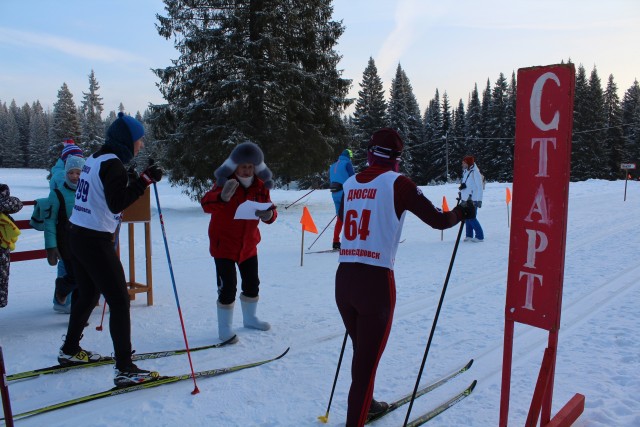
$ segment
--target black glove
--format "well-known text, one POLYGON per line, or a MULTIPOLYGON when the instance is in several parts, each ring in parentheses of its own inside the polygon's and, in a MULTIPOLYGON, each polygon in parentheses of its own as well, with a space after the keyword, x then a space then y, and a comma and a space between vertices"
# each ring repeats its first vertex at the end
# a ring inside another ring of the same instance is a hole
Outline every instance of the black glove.
POLYGON ((144 170, 140 176, 145 182, 147 185, 151 185, 153 183, 159 182, 162 178, 163 174, 163 170, 158 166, 155 163, 153 159, 149 159, 149 164, 145 170, 144 170))
POLYGON ((273 209, 268 209, 266 210, 256 210, 255 213, 256 217, 257 217, 263 221, 268 222, 273 216, 273 209))
POLYGON ((47 256, 47 260, 49 264, 49 265, 54 266, 57 264, 59 259, 61 258, 58 250, 57 247, 52 247, 54 248, 50 248, 46 249, 47 256))
POLYGON ((473 219, 476 217, 476 209, 473 203, 469 203, 464 201, 457 206, 456 205, 456 209, 459 209, 462 214, 464 220, 473 219))
POLYGON ((230 179, 225 182, 225 183, 220 194, 220 198, 225 202, 228 202, 235 192, 239 185, 238 181, 234 179, 230 179))
POLYGON ((467 188, 466 183, 461 183, 459 187, 459 190, 463 190, 467 188))
POLYGON ((476 201, 478 202, 473 202, 476 204, 477 208, 481 208, 482 206, 482 201, 476 201))

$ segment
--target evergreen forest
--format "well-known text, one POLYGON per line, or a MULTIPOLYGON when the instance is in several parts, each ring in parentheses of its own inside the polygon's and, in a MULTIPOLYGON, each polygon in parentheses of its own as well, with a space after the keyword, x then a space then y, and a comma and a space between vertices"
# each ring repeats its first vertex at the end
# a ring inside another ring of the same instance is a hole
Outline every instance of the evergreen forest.
MULTIPOLYGON (((284 0, 237 2, 220 0, 166 1, 166 16, 158 16, 158 35, 173 41, 179 56, 164 68, 153 70, 166 103, 132 114, 120 103, 118 110, 134 116, 145 125, 145 148, 136 162, 143 165, 152 156, 168 173, 172 183, 183 185, 194 199, 211 187, 213 174, 235 145, 248 139, 260 145, 279 186, 296 180, 301 188, 327 188, 327 168, 346 147, 353 150, 355 171, 366 166, 366 147, 372 132, 384 126, 398 130, 405 143, 400 170, 420 185, 457 181, 460 176, 460 161, 464 155, 473 155, 487 181, 512 181, 517 84, 515 71, 470 86, 468 99, 451 100, 445 90, 438 90, 420 106, 409 77, 399 63, 387 94, 372 57, 368 61, 358 82, 343 78, 338 67, 341 56, 334 48, 345 29, 341 22, 332 21, 331 0, 311 0, 293 3, 284 0), (351 86, 359 87, 355 100, 347 97, 351 86)), ((52 110, 45 110, 38 100, 18 106, 15 100, 0 100, 0 168, 50 168, 58 158, 63 140, 72 138, 88 156, 104 142, 105 130, 115 120, 117 111, 104 112, 98 79, 91 69, 86 90, 77 102, 66 83, 62 83, 52 110)), ((625 179, 619 164, 640 162, 640 85, 636 79, 630 88, 619 89, 612 74, 603 83, 595 66, 589 73, 581 64, 576 67, 571 177, 574 182, 589 179, 625 179)))

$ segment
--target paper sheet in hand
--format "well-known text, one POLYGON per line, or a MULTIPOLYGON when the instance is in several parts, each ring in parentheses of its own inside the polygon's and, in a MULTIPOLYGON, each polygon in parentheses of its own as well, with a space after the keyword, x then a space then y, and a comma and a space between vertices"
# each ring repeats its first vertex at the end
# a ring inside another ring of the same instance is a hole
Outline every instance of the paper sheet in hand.
POLYGON ((234 219, 255 220, 260 220, 255 214, 256 210, 265 210, 271 207, 273 203, 263 203, 252 201, 247 200, 238 206, 235 214, 234 219))

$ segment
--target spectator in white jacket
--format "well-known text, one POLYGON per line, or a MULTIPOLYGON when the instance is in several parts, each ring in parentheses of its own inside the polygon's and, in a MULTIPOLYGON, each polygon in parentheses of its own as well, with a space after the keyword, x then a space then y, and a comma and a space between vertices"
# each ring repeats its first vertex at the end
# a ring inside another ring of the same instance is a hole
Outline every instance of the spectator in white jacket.
POLYGON ((477 209, 482 207, 483 189, 483 178, 473 156, 468 155, 463 158, 462 163, 462 176, 461 183, 459 188, 460 192, 460 200, 466 201, 470 195, 476 210, 476 215, 471 219, 465 220, 465 228, 466 236, 464 239, 465 242, 484 242, 484 236, 483 230, 477 218, 477 209))

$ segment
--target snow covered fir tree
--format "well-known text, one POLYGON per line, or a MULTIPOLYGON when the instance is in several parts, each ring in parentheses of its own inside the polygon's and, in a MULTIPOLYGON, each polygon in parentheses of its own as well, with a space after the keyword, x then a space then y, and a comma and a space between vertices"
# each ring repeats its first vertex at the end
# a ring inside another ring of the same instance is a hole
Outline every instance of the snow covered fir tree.
MULTIPOLYGON (((432 99, 422 101, 426 107, 422 111, 405 70, 398 64, 387 95, 372 57, 364 66, 357 99, 346 98, 353 81, 343 78, 338 67, 340 55, 335 48, 346 27, 332 19, 331 0, 317 0, 296 3, 258 0, 232 4, 223 0, 165 1, 166 16, 157 16, 159 36, 173 41, 179 55, 168 66, 153 70, 166 103, 152 106, 143 112, 126 111, 122 101, 117 108, 143 122, 146 129, 145 147, 138 159, 140 165, 153 156, 169 173, 170 181, 184 186, 194 199, 211 186, 212 168, 224 160, 234 145, 248 138, 262 146, 279 186, 296 180, 300 188, 328 187, 326 168, 346 148, 353 150, 356 168, 366 165, 366 144, 374 130, 388 126, 397 129, 406 142, 401 170, 420 185, 459 180, 461 157, 474 154, 488 181, 512 181, 517 75, 500 73, 493 84, 488 77, 485 84, 473 83, 467 100, 450 100, 446 90, 436 89, 432 99)), ((59 154, 62 140, 73 138, 87 155, 103 143, 105 130, 116 117, 116 111, 105 112, 97 76, 90 70, 87 88, 77 106, 67 83, 62 83, 52 110, 43 108, 39 100, 19 106, 15 100, 0 100, 0 167, 50 168, 59 154)), ((626 178, 619 164, 640 161, 640 86, 637 80, 620 95, 613 74, 603 83, 595 66, 588 75, 583 65, 577 65, 572 150, 571 180, 626 178)))

